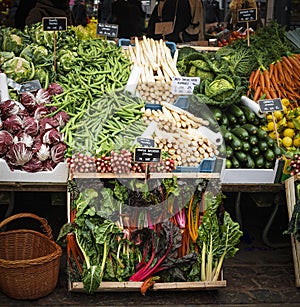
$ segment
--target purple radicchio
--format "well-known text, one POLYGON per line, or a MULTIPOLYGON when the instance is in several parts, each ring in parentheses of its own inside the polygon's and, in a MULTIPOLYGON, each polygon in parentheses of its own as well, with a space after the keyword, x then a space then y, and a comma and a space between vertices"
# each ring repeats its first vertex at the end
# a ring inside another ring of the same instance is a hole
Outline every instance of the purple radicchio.
POLYGON ((37 106, 37 102, 35 96, 30 92, 25 92, 21 94, 20 101, 23 106, 30 112, 34 111, 35 110, 37 106))
POLYGON ((0 112, 2 120, 4 120, 10 117, 10 116, 18 114, 18 113, 20 110, 20 106, 16 101, 12 100, 8 100, 0 104, 0 112))
POLYGON ((41 161, 43 161, 47 160, 50 156, 50 150, 49 146, 45 144, 41 144, 40 148, 39 149, 36 153, 37 158, 41 161))
POLYGON ((70 117, 69 116, 67 112, 63 111, 59 111, 54 117, 57 121, 59 123, 59 127, 62 128, 66 125, 69 120, 70 117))
POLYGON ((13 137, 8 131, 4 130, 0 130, 0 156, 5 155, 9 148, 13 143, 13 137))
POLYGON ((59 143, 53 146, 52 145, 51 152, 51 158, 56 164, 64 161, 64 155, 67 148, 66 144, 64 143, 59 143))
POLYGON ((55 118, 51 117, 44 117, 39 120, 40 133, 43 134, 48 131, 54 128, 57 128, 59 125, 58 121, 55 118))
POLYGON ((19 142, 17 143, 12 145, 7 153, 6 157, 12 165, 17 166, 22 166, 28 162, 29 161, 30 161, 33 155, 32 151, 26 148, 26 145, 23 143, 19 142))
POLYGON ((38 172, 43 170, 43 162, 38 159, 37 157, 33 157, 33 158, 21 167, 22 170, 28 172, 38 172))
POLYGON ((23 118, 24 132, 32 136, 36 136, 38 134, 39 130, 39 124, 37 120, 32 117, 28 116, 23 118))
POLYGON ((35 119, 39 120, 43 117, 45 117, 49 112, 46 106, 42 105, 38 105, 34 112, 34 115, 33 115, 35 119))
POLYGON ((48 91, 50 95, 57 95, 63 93, 64 90, 63 90, 62 86, 56 83, 52 83, 48 85, 47 91, 48 91))
POLYGON ((55 168, 56 164, 52 159, 49 159, 43 162, 43 170, 46 171, 51 171, 55 168))
POLYGON ((43 143, 47 144, 51 144, 53 145, 63 141, 63 136, 57 129, 53 128, 45 132, 45 134, 43 136, 43 143))
POLYGON ((37 104, 46 104, 51 102, 51 96, 48 91, 42 88, 38 90, 35 95, 35 98, 37 102, 37 104))
POLYGON ((31 136, 23 131, 19 131, 14 137, 14 143, 16 143, 20 142, 25 144, 27 148, 31 148, 33 145, 34 141, 32 137, 33 136, 31 136))
POLYGON ((3 125, 4 129, 13 134, 21 130, 22 130, 23 126, 23 121, 20 116, 16 115, 12 115, 4 121, 3 125))

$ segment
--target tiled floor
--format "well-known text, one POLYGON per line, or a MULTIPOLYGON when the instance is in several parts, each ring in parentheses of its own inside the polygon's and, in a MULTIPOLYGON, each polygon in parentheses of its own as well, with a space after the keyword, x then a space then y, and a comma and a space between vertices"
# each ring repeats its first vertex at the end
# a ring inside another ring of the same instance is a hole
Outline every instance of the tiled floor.
MULTIPOLYGON (((292 251, 289 237, 281 234, 287 228, 287 212, 285 204, 280 206, 268 234, 270 242, 284 247, 269 247, 265 245, 262 239, 263 228, 272 212, 272 207, 259 207, 245 195, 242 199, 242 213, 244 236, 239 246, 240 250, 234 258, 226 260, 224 267, 224 278, 227 282, 227 286, 218 290, 211 290, 174 292, 150 291, 144 296, 137 292, 114 293, 97 293, 93 295, 68 292, 67 282, 65 256, 62 257, 59 281, 55 291, 46 297, 33 301, 20 301, 12 299, 0 293, 0 306, 60 306, 64 305, 73 306, 191 306, 205 306, 209 305, 228 306, 300 306, 300 288, 295 287, 295 278, 292 251)), ((53 230, 54 237, 56 237, 60 226, 65 222, 66 212, 65 206, 49 206, 49 195, 33 195, 24 194, 16 196, 15 212, 34 212, 47 218, 53 230)), ((234 218, 234 195, 229 193, 225 206, 234 218)))

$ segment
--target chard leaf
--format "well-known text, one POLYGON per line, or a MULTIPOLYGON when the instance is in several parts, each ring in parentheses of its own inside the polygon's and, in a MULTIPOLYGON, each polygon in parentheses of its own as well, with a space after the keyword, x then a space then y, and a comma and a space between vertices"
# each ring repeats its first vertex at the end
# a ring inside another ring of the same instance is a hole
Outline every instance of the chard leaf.
POLYGON ((100 276, 101 270, 100 266, 94 265, 88 269, 84 270, 82 274, 82 280, 84 287, 84 288, 88 293, 92 293, 99 287, 101 282, 101 278, 100 276))

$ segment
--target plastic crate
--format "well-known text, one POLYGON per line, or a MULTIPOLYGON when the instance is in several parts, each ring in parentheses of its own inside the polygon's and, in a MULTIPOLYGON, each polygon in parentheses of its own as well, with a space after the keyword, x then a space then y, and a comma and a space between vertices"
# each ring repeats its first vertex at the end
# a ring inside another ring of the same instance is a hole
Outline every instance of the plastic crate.
POLYGON ((162 110, 162 105, 158 104, 145 104, 145 109, 158 110, 162 110))
MULTIPOLYGON (((132 44, 130 40, 131 39, 127 39, 121 38, 118 40, 118 46, 121 47, 125 47, 130 45, 133 46, 136 44, 132 44)), ((167 48, 168 46, 171 51, 171 55, 174 56, 176 49, 176 44, 172 42, 166 42, 167 48)))
POLYGON ((177 166, 175 170, 172 172, 186 172, 184 173, 193 172, 211 173, 214 171, 216 162, 216 158, 215 157, 213 158, 207 158, 203 159, 199 165, 191 167, 189 166, 177 166))

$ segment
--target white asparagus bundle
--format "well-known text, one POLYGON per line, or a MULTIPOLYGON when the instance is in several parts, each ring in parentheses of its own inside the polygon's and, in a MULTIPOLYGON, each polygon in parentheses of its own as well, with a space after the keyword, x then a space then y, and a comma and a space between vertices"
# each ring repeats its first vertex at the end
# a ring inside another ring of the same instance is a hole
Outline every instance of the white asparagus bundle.
POLYGON ((172 78, 176 76, 180 76, 176 66, 177 58, 178 53, 174 52, 176 57, 172 58, 171 51, 170 49, 163 40, 154 40, 151 38, 146 38, 144 35, 141 41, 136 36, 134 40, 135 45, 123 50, 129 57, 133 65, 136 65, 142 68, 142 70, 139 81, 138 80, 137 90, 142 98, 149 103, 174 102, 177 97, 171 93, 171 88, 172 78))

